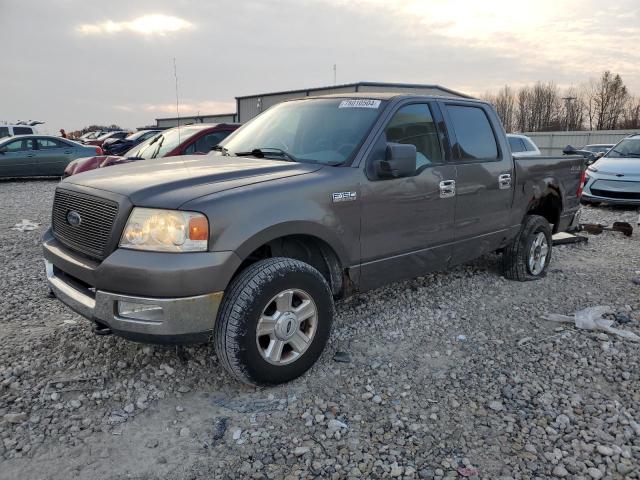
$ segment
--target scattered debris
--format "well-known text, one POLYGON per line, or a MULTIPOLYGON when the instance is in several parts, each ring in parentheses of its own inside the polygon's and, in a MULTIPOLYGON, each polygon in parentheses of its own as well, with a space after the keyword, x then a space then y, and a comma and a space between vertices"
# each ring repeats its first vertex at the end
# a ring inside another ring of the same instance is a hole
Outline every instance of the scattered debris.
POLYGON ((609 231, 617 231, 628 237, 632 235, 633 231, 633 227, 627 222, 619 222, 615 221, 611 227, 603 224, 585 223, 579 224, 579 231, 585 231, 589 233, 598 235, 599 234, 606 230, 609 231))
POLYGON ((595 306, 583 309, 576 312, 572 315, 551 314, 541 317, 546 320, 563 323, 574 323, 578 329, 601 331, 621 337, 633 341, 640 342, 640 336, 628 331, 617 329, 612 327, 614 320, 602 318, 605 315, 611 315, 615 312, 611 306, 595 306))
POLYGON ((13 227, 11 227, 11 230, 14 230, 23 232, 36 230, 40 225, 39 223, 34 222, 27 219, 23 219, 13 227))
POLYGON ((466 336, 461 334, 456 337, 457 341, 459 341, 463 342, 467 340, 467 337, 466 336))
POLYGON ((463 477, 469 477, 476 476, 478 475, 478 471, 476 468, 470 467, 461 467, 457 469, 458 474, 463 477))
POLYGON ((340 363, 350 363, 351 361, 351 357, 349 353, 347 352, 342 351, 338 351, 333 355, 333 360, 340 363))
POLYGON ((622 324, 626 324, 631 322, 631 317, 628 313, 624 312, 619 312, 615 314, 615 319, 617 323, 622 324))
POLYGON ((634 283, 636 285, 640 285, 640 277, 635 277, 633 278, 632 279, 632 283, 634 283))
POLYGON ((552 244, 555 246, 568 244, 581 243, 588 243, 588 238, 583 236, 571 234, 566 232, 560 232, 552 235, 552 244))

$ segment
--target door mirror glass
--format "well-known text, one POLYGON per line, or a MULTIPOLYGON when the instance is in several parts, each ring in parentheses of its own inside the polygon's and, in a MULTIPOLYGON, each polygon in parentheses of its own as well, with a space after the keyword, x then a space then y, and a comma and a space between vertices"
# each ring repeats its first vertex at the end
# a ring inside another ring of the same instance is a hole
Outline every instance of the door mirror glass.
POLYGON ((416 163, 417 151, 415 145, 409 144, 387 143, 385 160, 381 160, 377 164, 376 172, 379 178, 398 178, 410 176, 414 174, 416 170, 416 163))

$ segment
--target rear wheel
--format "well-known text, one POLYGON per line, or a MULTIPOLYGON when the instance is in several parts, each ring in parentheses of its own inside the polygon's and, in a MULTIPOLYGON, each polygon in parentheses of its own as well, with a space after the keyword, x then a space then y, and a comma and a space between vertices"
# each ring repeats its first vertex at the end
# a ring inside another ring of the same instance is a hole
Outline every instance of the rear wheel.
POLYGON ((521 281, 534 280, 545 276, 551 259, 552 243, 552 234, 551 227, 546 219, 537 215, 528 215, 525 219, 518 234, 511 244, 504 249, 502 257, 504 274, 506 278, 521 281))
POLYGON ((329 286, 323 276, 314 268, 303 262, 287 258, 273 258, 258 262, 250 266, 232 281, 225 294, 215 328, 214 339, 216 352, 223 366, 235 378, 246 383, 261 385, 276 384, 289 381, 303 374, 313 365, 322 352, 329 336, 333 315, 332 295, 329 286))

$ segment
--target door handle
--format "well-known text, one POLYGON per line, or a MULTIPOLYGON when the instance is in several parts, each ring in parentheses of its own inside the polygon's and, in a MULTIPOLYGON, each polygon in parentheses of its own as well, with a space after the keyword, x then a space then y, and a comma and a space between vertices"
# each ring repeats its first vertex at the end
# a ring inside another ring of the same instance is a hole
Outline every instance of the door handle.
POLYGON ((503 174, 499 175, 498 180, 499 189, 510 189, 511 187, 511 174, 503 174))
POLYGON ((27 158, 30 158, 35 157, 35 154, 27 154, 27 158))
POLYGON ((446 180, 439 183, 440 193, 440 198, 447 198, 454 197, 456 193, 455 180, 446 180))
POLYGON ((74 152, 70 150, 69 151, 65 151, 62 153, 67 154, 71 154, 74 152))

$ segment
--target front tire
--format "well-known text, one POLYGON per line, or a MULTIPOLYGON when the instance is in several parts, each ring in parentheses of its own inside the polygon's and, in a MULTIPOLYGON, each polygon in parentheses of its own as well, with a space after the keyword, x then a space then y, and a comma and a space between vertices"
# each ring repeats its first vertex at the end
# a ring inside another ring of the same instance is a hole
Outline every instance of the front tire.
POLYGON ((545 276, 551 259, 552 247, 552 235, 551 226, 545 218, 537 215, 527 215, 518 234, 509 246, 505 248, 502 255, 504 276, 509 279, 520 281, 526 281, 535 280, 545 276))
POLYGON ((324 349, 330 333, 333 316, 333 301, 329 286, 320 272, 306 263, 288 258, 272 258, 257 262, 239 274, 227 288, 216 323, 214 334, 215 350, 222 365, 233 377, 245 383, 256 385, 269 385, 283 383, 294 379, 306 372, 316 361, 324 349))

